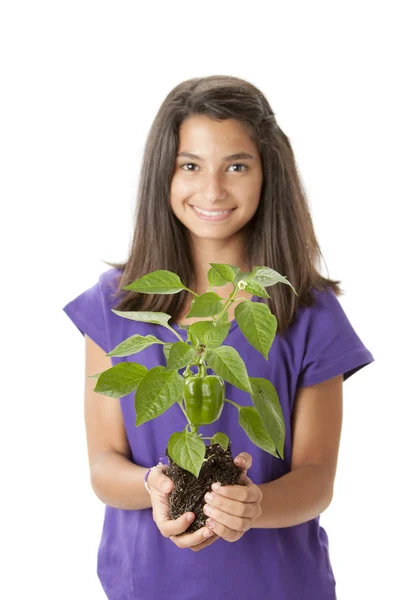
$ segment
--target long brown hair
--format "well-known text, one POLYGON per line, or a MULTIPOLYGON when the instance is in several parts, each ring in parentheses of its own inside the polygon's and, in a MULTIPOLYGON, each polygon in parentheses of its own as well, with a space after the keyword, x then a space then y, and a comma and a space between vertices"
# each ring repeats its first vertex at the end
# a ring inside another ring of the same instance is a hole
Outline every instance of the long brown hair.
POLYGON ((173 213, 169 202, 170 186, 175 167, 179 141, 179 128, 183 120, 194 114, 202 114, 218 120, 235 119, 243 123, 258 148, 262 163, 263 179, 259 205, 255 214, 246 227, 245 262, 251 266, 267 266, 286 276, 297 292, 297 297, 289 285, 278 284, 266 288, 271 298, 263 300, 278 320, 277 333, 281 335, 294 320, 299 305, 313 306, 312 288, 325 291, 329 286, 337 296, 344 294, 337 281, 325 277, 318 271, 322 254, 315 234, 307 198, 299 176, 293 151, 289 139, 278 125, 271 107, 263 94, 252 84, 236 77, 216 75, 202 78, 193 78, 180 83, 167 95, 156 116, 147 137, 139 181, 138 194, 134 218, 136 222, 128 260, 123 263, 102 262, 121 271, 114 297, 120 296, 116 309, 165 312, 171 315, 171 321, 175 323, 192 294, 186 291, 168 295, 148 294, 122 290, 123 286, 154 270, 165 269, 177 273, 186 286, 192 287, 194 270, 190 252, 186 229, 173 213))

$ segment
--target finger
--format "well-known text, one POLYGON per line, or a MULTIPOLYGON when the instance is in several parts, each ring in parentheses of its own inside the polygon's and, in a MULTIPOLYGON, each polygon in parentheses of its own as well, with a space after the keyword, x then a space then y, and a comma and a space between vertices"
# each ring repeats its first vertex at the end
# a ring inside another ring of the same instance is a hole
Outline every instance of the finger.
POLYGON ((245 511, 240 508, 236 509, 249 514, 252 516, 238 516, 235 514, 228 513, 214 506, 206 505, 203 508, 203 512, 213 521, 221 525, 223 525, 235 531, 239 531, 243 532, 248 530, 251 526, 256 515, 258 515, 257 505, 255 504, 253 505, 247 505, 247 507, 254 506, 254 510, 248 507, 245 511))
POLYGON ((151 492, 155 490, 160 493, 169 494, 173 490, 174 486, 174 482, 168 476, 164 474, 168 467, 166 466, 154 468, 150 473, 147 482, 148 486, 151 492))
POLYGON ((195 532, 186 534, 179 536, 170 536, 171 541, 172 541, 180 548, 188 548, 196 546, 202 543, 210 538, 214 535, 213 531, 207 527, 203 527, 195 532))
POLYGON ((212 537, 207 540, 196 546, 190 547, 190 550, 197 552, 210 545, 220 538, 218 535, 214 534, 212 537))
POLYGON ((244 483, 246 485, 225 485, 223 486, 218 482, 211 484, 211 494, 228 498, 241 502, 247 503, 258 502, 262 499, 262 493, 260 487, 253 483, 251 479, 247 476, 245 476, 244 483))
POLYGON ((227 526, 217 522, 213 519, 208 519, 205 524, 212 529, 219 538, 226 540, 224 541, 232 542, 236 541, 242 537, 245 531, 234 530, 227 526))
POLYGON ((244 475, 246 475, 248 470, 251 468, 252 464, 252 457, 249 453, 245 452, 241 453, 235 457, 234 462, 236 465, 243 468, 244 475))
POLYGON ((176 519, 170 519, 168 507, 160 506, 156 503, 153 507, 153 517, 160 531, 164 537, 176 536, 185 532, 186 530, 193 521, 195 517, 194 513, 185 513, 176 519))
POLYGON ((213 516, 214 509, 218 509, 230 515, 238 517, 244 517, 253 519, 258 517, 260 509, 259 497, 257 494, 257 499, 254 501, 244 502, 217 494, 213 493, 207 493, 205 496, 206 503, 203 507, 203 512, 209 516, 213 516))

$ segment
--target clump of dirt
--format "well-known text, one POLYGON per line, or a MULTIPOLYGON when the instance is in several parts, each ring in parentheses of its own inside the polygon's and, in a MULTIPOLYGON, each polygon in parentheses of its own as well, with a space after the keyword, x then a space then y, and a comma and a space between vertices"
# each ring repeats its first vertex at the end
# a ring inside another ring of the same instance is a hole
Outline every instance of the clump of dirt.
POLYGON ((165 473, 169 477, 174 481, 174 488, 169 497, 171 519, 175 519, 186 512, 194 512, 196 517, 184 533, 188 533, 196 531, 205 525, 207 517, 202 510, 205 504, 204 495, 211 490, 211 484, 218 481, 223 485, 245 485, 240 480, 244 469, 234 465, 230 443, 226 451, 218 444, 213 444, 206 447, 205 460, 197 479, 192 473, 183 469, 173 461, 166 450, 169 466, 165 473))

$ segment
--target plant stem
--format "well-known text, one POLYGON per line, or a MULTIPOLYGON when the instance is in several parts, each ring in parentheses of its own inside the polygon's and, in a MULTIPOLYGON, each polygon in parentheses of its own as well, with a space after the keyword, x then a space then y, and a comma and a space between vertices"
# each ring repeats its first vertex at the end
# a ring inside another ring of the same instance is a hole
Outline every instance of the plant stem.
POLYGON ((183 406, 183 402, 182 400, 178 402, 189 424, 189 418, 188 420, 187 414, 183 406))
POLYGON ((196 297, 199 297, 199 294, 198 294, 185 286, 183 286, 185 290, 189 292, 196 297))
POLYGON ((232 293, 229 296, 226 302, 223 307, 222 311, 221 312, 217 317, 214 323, 215 326, 219 321, 220 321, 222 317, 227 311, 231 305, 235 300, 235 297, 238 290, 238 287, 233 284, 234 285, 234 289, 232 293))
POLYGON ((183 406, 183 400, 182 400, 178 402, 187 420, 187 425, 185 426, 186 432, 189 427, 190 429, 190 431, 194 433, 198 433, 197 432, 198 427, 194 425, 191 424, 189 420, 186 412, 183 406))
POLYGON ((178 334, 179 333, 175 331, 175 329, 168 325, 163 325, 171 331, 178 337, 180 341, 184 341, 182 337, 178 334))
MULTIPOLYGON (((215 454, 212 454, 208 457, 203 459, 203 462, 206 462, 211 459, 211 458, 215 456, 215 454)), ((204 437, 203 439, 205 439, 204 437)))
POLYGON ((235 406, 235 407, 239 409, 243 407, 242 406, 238 404, 233 401, 232 401, 228 399, 226 397, 224 401, 230 403, 235 406))

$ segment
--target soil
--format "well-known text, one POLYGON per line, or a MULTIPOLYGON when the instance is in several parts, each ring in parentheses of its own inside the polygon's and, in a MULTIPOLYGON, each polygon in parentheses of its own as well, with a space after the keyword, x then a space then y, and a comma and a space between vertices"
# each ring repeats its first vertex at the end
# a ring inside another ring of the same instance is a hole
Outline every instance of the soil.
POLYGON ((202 509, 206 502, 204 496, 211 488, 211 484, 218 481, 223 485, 244 485, 239 482, 244 469, 234 464, 230 444, 226 451, 218 444, 213 444, 206 447, 205 459, 209 459, 203 465, 197 478, 191 473, 178 466, 169 456, 166 449, 169 465, 166 475, 174 481, 174 488, 170 495, 170 511, 171 519, 175 519, 186 512, 194 512, 196 517, 184 533, 194 532, 204 526, 207 518, 202 509))

